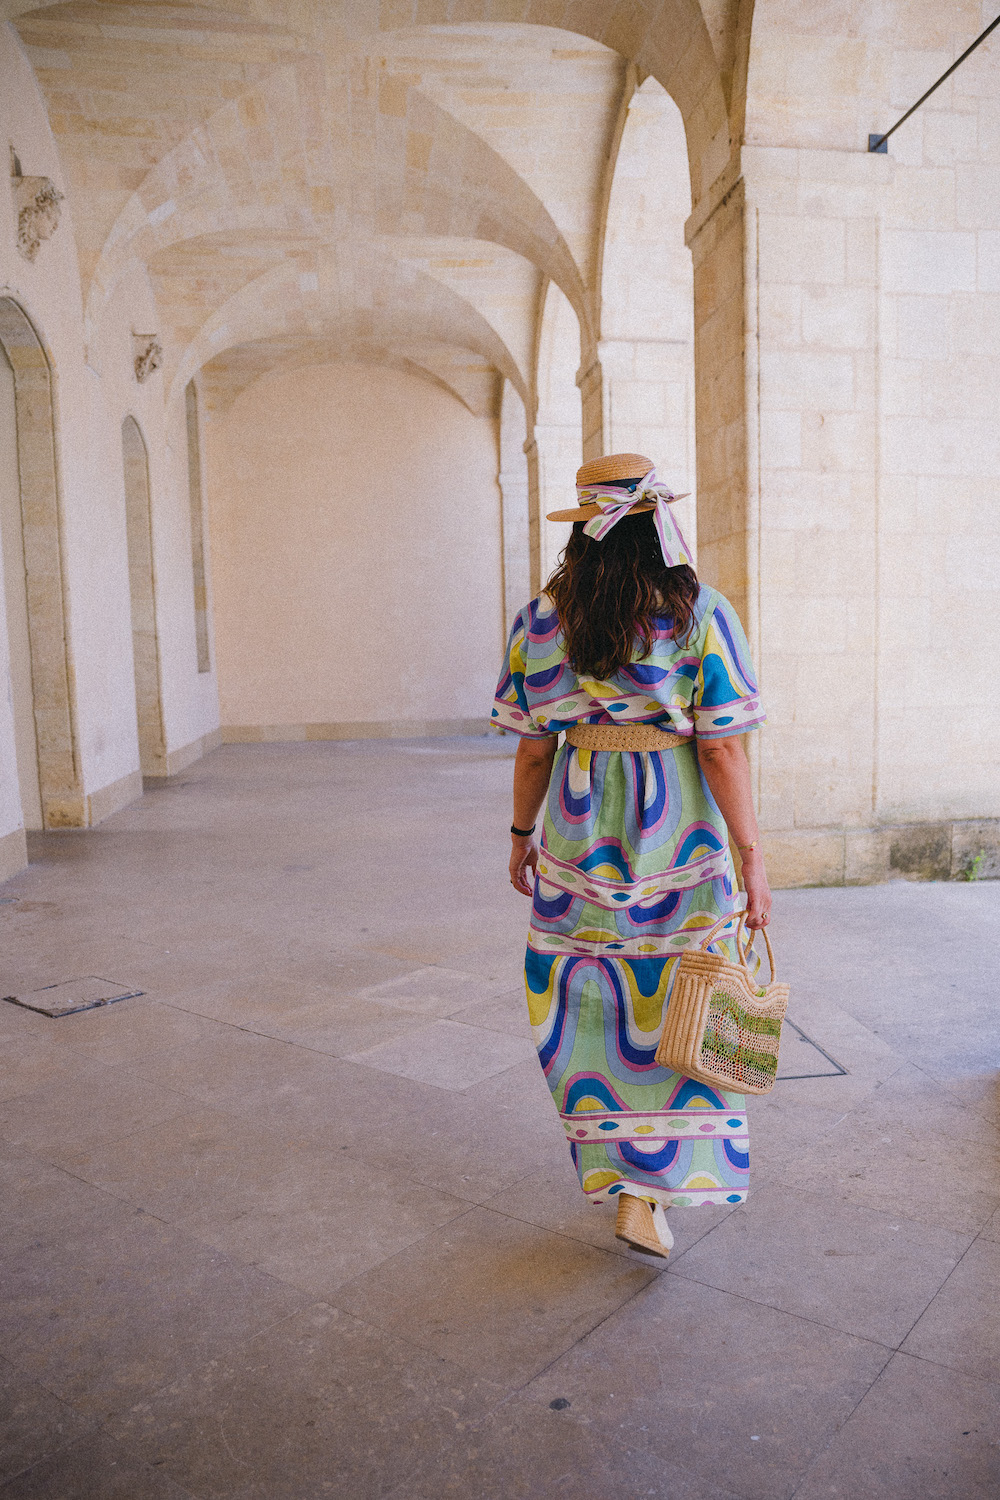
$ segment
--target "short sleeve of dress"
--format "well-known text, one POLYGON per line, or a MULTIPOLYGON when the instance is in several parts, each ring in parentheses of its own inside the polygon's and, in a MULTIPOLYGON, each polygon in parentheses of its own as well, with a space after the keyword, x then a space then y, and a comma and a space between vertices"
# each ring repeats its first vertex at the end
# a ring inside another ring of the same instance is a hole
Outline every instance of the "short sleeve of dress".
POLYGON ((702 739, 720 739, 758 728, 766 719, 761 704, 747 640, 738 616, 729 601, 720 596, 710 616, 704 638, 693 703, 696 736, 702 739))
POLYGON ((491 721, 495 726, 527 738, 547 738, 553 731, 538 726, 532 718, 525 690, 526 658, 526 611, 522 611, 514 621, 497 685, 491 721))

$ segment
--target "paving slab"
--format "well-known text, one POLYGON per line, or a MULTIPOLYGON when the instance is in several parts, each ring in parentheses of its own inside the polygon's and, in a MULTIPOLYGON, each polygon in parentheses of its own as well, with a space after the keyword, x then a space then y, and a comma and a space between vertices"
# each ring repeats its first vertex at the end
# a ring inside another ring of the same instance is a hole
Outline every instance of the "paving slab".
POLYGON ((954 1271, 972 1241, 969 1235, 920 1224, 905 1218, 773 1184, 755 1194, 709 1237, 670 1259, 673 1272, 893 1347, 900 1344, 954 1271))
POLYGON ((141 1500, 196 1500, 174 1482, 155 1464, 147 1464, 102 1430, 58 1450, 21 1473, 2 1489, 4 1500, 141 1500))
POLYGON ((463 1500, 536 1500, 540 1496, 572 1495, 573 1500, 715 1500, 741 1500, 741 1496, 688 1469, 673 1457, 666 1463, 640 1442, 635 1443, 589 1420, 578 1420, 571 1410, 542 1409, 528 1400, 514 1400, 500 1408, 441 1454, 432 1456, 385 1500, 435 1500, 459 1497, 463 1500))
POLYGON ((513 988, 496 997, 475 1001, 452 1015, 453 1020, 514 1036, 531 1039, 532 1035, 523 981, 513 988))
POLYGON ((137 1404, 111 1424, 111 1433, 202 1500, 297 1500, 327 1495, 375 1500, 400 1484, 423 1455, 445 1451, 508 1394, 506 1388, 333 1307, 314 1303, 241 1347, 236 1355, 218 1358, 137 1404))
POLYGON ((59 1051, 67 1065, 81 1065, 84 1060, 110 1065, 147 1060, 158 1052, 219 1037, 224 1029, 217 1023, 172 1005, 144 997, 120 1001, 112 1008, 81 1012, 55 1018, 43 1017, 44 1028, 40 1033, 49 1046, 59 1051))
POLYGON ((418 968, 407 974, 358 990, 357 999, 367 999, 429 1017, 439 1018, 448 1016, 470 1004, 493 998, 495 985, 469 973, 444 966, 427 965, 418 968))
POLYGON ((0 1140, 25 1147, 55 1163, 96 1141, 120 1139, 153 1122, 188 1112, 191 1108, 191 1100, 179 1091, 102 1066, 97 1073, 79 1074, 59 1082, 50 1082, 38 1089, 0 1104, 0 1140))
POLYGON ((40 1384, 29 1379, 5 1361, 0 1361, 0 1486, 48 1456, 65 1448, 92 1430, 95 1424, 75 1411, 40 1384))
POLYGON ((982 1237, 971 1245, 915 1325, 902 1346, 904 1351, 972 1376, 1000 1384, 1000 1242, 982 1237))
POLYGON ((1000 1385, 976 1380, 928 1361, 898 1353, 835 1436, 795 1494, 795 1500, 920 1500, 993 1500, 1000 1488, 1000 1385))
POLYGON ((4 1299, 0 1309, 0 1341, 10 1363, 85 1415, 100 1418, 125 1407, 183 1371, 294 1312, 309 1300, 302 1292, 224 1256, 177 1229, 119 1203, 117 1220, 103 1226, 40 1232, 29 1246, 0 1260, 4 1299))
POLYGON ((290 1015, 255 1018, 253 1030, 294 1043, 309 1050, 344 1057, 401 1037, 426 1025, 425 1018, 418 1013, 403 1011, 371 1000, 338 997, 334 1000, 323 1000, 300 1008, 290 1015))
POLYGON ((462 1091, 506 1071, 517 1063, 535 1059, 535 1050, 530 1040, 451 1021, 443 1020, 351 1055, 351 1061, 445 1089, 462 1091))
POLYGON ((0 1328, 11 1372, 4 1494, 75 1500, 308 1500, 323 1495, 435 1500, 439 1495, 689 1500, 992 1498, 997 1380, 992 1305, 1000 1231, 999 1098, 991 958, 1000 934, 1000 883, 777 892, 774 932, 797 1023, 850 1070, 846 1076, 788 1081, 750 1105, 753 1181, 747 1207, 674 1211, 675 1254, 661 1266, 613 1240, 614 1211, 583 1199, 529 1036, 521 975, 529 905, 506 884, 511 745, 481 741, 226 747, 86 835, 31 835, 33 865, 7 887, 22 899, 0 909, 7 987, 30 988, 81 972, 117 974, 148 996, 57 1021, 0 1004, 0 1271, 10 1292, 0 1328), (373 1052, 403 1068, 424 1045, 424 1073, 410 1078, 352 1057, 373 1052))
POLYGON ((554 1400, 568 1400, 575 1415, 609 1436, 643 1445, 665 1465, 675 1461, 705 1480, 754 1500, 774 1500, 789 1496, 891 1357, 883 1346, 668 1273, 659 1277, 618 1313, 556 1360, 528 1386, 525 1394, 545 1408, 554 1400))
POLYGON ((341 1287, 334 1297, 335 1305, 485 1376, 509 1384, 522 1383, 628 1301, 653 1277, 653 1272, 566 1237, 478 1208, 424 1238, 414 1248, 341 1287))
POLYGON ((0 1051, 0 1104, 53 1085, 60 1086, 88 1071, 88 1059, 68 1054, 49 1039, 29 1034, 5 1036, 0 1051))
POLYGON ((906 1065, 814 1143, 786 1156, 775 1170, 785 1183, 818 1193, 829 1193, 862 1205, 902 1215, 939 1228, 975 1235, 1000 1204, 1000 1130, 976 1112, 957 1105, 932 1080, 910 1065, 906 1065))

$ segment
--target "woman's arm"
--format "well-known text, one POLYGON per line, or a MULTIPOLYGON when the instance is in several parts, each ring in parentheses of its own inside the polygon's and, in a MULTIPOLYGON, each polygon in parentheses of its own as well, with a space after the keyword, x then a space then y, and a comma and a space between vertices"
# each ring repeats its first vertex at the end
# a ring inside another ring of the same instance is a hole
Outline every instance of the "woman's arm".
MULTIPOLYGON (((758 841, 759 831, 753 804, 749 767, 740 736, 707 741, 695 740, 700 768, 726 823, 734 844, 747 846, 758 841)), ((748 928, 759 928, 769 921, 771 899, 761 849, 741 853, 742 877, 747 896, 748 928)))
MULTIPOLYGON (((557 745, 557 735, 551 735, 541 739, 521 738, 515 758, 513 798, 513 826, 527 829, 534 825, 545 798, 557 745)), ((538 845, 533 836, 521 837, 511 834, 512 848, 509 867, 511 882, 515 889, 528 896, 532 896, 532 885, 528 884, 527 873, 530 868, 533 879, 538 857, 538 845)))

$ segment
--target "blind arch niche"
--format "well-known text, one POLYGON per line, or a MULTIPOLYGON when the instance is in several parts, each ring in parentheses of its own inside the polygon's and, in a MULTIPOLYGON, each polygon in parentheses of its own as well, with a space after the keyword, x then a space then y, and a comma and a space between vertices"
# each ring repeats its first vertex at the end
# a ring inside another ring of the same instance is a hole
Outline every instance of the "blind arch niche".
MULTIPOLYGON (((88 820, 78 752, 65 593, 51 367, 40 339, 24 310, 11 297, 0 297, 0 342, 13 378, 17 481, 17 494, 12 512, 13 525, 20 520, 20 554, 14 566, 23 569, 23 613, 26 617, 27 667, 30 680, 30 722, 26 697, 19 706, 21 759, 27 754, 33 733, 37 779, 37 802, 22 790, 22 804, 31 821, 27 825, 49 829, 86 826, 88 820)), ((31 769, 25 765, 25 779, 30 780, 31 769)))

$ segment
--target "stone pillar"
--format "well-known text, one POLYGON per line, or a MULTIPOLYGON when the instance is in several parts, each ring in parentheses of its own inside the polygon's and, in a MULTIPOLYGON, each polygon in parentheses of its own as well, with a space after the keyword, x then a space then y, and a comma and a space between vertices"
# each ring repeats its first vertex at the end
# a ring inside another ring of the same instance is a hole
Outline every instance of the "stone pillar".
POLYGON ((549 512, 576 504, 575 475, 583 459, 583 420, 581 394, 585 396, 592 421, 596 403, 598 427, 600 422, 600 373, 588 374, 586 393, 579 389, 576 375, 580 352, 580 324, 572 305, 555 283, 548 283, 540 326, 536 378, 537 404, 533 437, 537 446, 538 498, 538 576, 541 587, 552 572, 571 529, 569 523, 550 523, 545 518, 549 512))
POLYGON ((532 429, 525 439, 523 447, 527 471, 528 495, 529 575, 530 591, 533 598, 540 590, 542 581, 541 574, 541 534, 540 511, 541 503, 538 448, 532 429))
POLYGON ((677 502, 676 513, 686 539, 695 548, 697 541, 694 422, 694 372, 693 349, 691 340, 629 339, 603 340, 599 346, 602 377, 603 427, 607 452, 637 452, 650 456, 656 465, 658 477, 678 493, 688 493, 690 498, 677 502))
POLYGON ((526 416, 523 400, 509 381, 504 381, 501 399, 500 426, 500 462, 499 483, 501 492, 503 592, 505 631, 509 631, 514 616, 532 596, 531 565, 531 532, 529 514, 529 473, 525 444, 526 416))
POLYGON ((730 598, 747 628, 769 714, 769 728, 750 748, 775 884, 834 883, 860 878, 877 815, 873 799, 878 523, 876 360, 880 167, 864 154, 748 148, 743 153, 743 176, 688 222, 688 238, 694 257, 700 573, 730 598))
POLYGON ((614 450, 607 446, 607 435, 604 419, 603 375, 600 359, 596 355, 582 364, 576 376, 576 383, 580 391, 582 434, 582 461, 587 461, 614 450))
POLYGON ((747 484, 747 427, 752 419, 746 383, 744 257, 744 187, 741 179, 727 191, 699 205, 686 225, 686 240, 692 251, 694 270, 695 405, 696 417, 699 570, 705 581, 721 589, 731 600, 746 625, 750 627, 749 573, 754 564, 747 484))
POLYGON ((877 843, 877 658, 886 645, 885 622, 880 618, 879 327, 879 236, 887 170, 884 160, 861 153, 746 147, 744 155, 746 250, 746 387, 745 500, 741 518, 747 563, 747 610, 771 724, 761 743, 759 803, 776 874, 783 884, 834 883, 884 876, 872 863, 877 843))
POLYGON ((571 532, 571 523, 551 522, 545 518, 549 512, 570 507, 576 503, 575 474, 580 465, 580 422, 569 421, 564 423, 549 422, 536 424, 539 519, 539 579, 541 588, 557 565, 558 557, 571 532))

